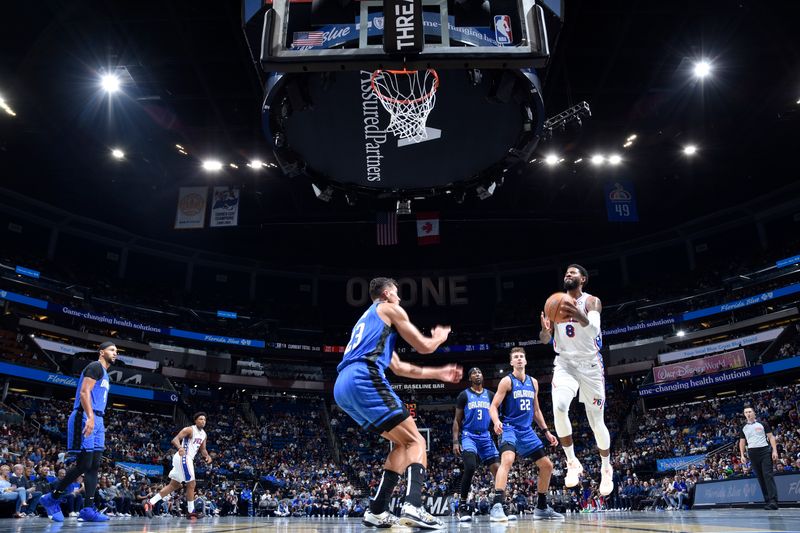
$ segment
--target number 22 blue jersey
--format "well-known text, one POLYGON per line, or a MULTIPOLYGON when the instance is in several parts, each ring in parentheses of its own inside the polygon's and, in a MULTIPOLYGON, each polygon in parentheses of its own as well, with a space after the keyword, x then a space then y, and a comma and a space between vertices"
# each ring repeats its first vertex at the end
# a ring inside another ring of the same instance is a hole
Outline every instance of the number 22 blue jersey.
POLYGON ((337 367, 338 372, 350 364, 359 361, 375 363, 382 372, 390 365, 396 342, 397 334, 393 328, 385 323, 377 313, 377 306, 384 302, 376 302, 371 305, 358 320, 352 331, 350 340, 345 349, 343 359, 337 367))
POLYGON ((532 428, 534 408, 534 400, 536 391, 531 377, 526 374, 524 382, 515 377, 513 373, 508 375, 511 381, 512 387, 507 393, 503 401, 503 423, 511 425, 521 428, 532 428))

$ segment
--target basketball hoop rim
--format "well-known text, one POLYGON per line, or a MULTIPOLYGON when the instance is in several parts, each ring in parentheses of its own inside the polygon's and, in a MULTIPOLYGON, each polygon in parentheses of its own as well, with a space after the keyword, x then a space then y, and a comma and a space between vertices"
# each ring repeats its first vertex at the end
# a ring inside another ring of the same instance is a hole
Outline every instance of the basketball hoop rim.
POLYGON ((412 70, 404 69, 400 70, 382 69, 376 69, 373 73, 370 79, 371 90, 382 100, 388 102, 396 104, 407 105, 418 103, 431 98, 437 91, 439 84, 439 79, 438 72, 434 69, 426 69, 427 72, 431 72, 434 77, 434 83, 431 89, 417 99, 396 99, 383 95, 376 86, 375 81, 376 77, 381 73, 386 72, 393 74, 414 74, 419 73, 419 70, 412 70))

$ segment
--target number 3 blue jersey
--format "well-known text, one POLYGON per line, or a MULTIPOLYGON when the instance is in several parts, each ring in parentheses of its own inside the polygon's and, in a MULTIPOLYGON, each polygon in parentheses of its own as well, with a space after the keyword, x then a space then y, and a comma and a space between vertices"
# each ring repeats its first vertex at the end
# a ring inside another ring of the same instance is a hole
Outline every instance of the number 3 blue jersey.
POLYGON ((375 363, 382 372, 390 365, 396 342, 397 334, 391 326, 385 324, 376 311, 380 301, 371 305, 359 319, 352 331, 350 340, 345 349, 343 360, 337 367, 338 372, 352 363, 361 361, 375 363))
POLYGON ((490 423, 489 409, 493 395, 489 390, 485 389, 479 394, 470 388, 465 390, 466 396, 466 404, 464 410, 464 421, 463 430, 473 433, 483 433, 488 431, 490 423))
POLYGON ((515 377, 513 373, 508 375, 511 381, 512 387, 503 400, 503 422, 510 425, 521 428, 528 428, 532 427, 534 407, 535 391, 531 377, 526 375, 524 382, 515 377))

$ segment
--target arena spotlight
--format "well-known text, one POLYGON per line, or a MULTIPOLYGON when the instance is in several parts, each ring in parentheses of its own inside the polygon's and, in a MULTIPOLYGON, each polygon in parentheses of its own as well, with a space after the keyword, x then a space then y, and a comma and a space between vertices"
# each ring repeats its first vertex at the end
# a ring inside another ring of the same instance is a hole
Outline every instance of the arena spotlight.
POLYGON ((711 64, 707 60, 703 59, 702 60, 695 62, 693 72, 696 77, 702 79, 710 75, 711 71, 711 64))
POLYGON ((604 164, 605 162, 605 157, 600 154, 596 154, 591 157, 591 163, 596 166, 600 166, 604 164))
POLYGON ((118 76, 114 74, 104 74, 101 78, 101 86, 106 92, 111 93, 117 92, 120 88, 121 84, 120 80, 118 76))
POLYGON ((324 202, 328 202, 331 200, 333 193, 333 188, 330 186, 326 186, 324 189, 312 182, 312 189, 317 199, 318 199, 324 202))
POLYGON ((687 333, 683 330, 679 330, 677 333, 677 336, 680 337, 684 337, 686 334, 687 333))
POLYGON ((621 156, 617 155, 618 154, 613 154, 608 157, 608 161, 610 165, 614 165, 615 166, 620 164, 622 160, 621 156))
POLYGON ((222 170, 223 166, 221 162, 217 160, 206 160, 202 162, 202 168, 207 171, 217 171, 222 170))
POLYGON ((484 200, 490 198, 494 193, 497 186, 496 182, 492 181, 488 186, 481 185, 476 188, 476 192, 480 200, 484 200))
POLYGON ((549 154, 545 157, 544 162, 549 166, 553 166, 557 165, 560 161, 560 159, 557 155, 550 153, 552 154, 549 154))
POLYGON ((8 115, 12 116, 16 116, 16 114, 13 110, 6 102, 1 96, 0 98, 0 109, 3 109, 8 115))
POLYGON ((124 151, 118 148, 114 148, 111 152, 111 154, 115 159, 119 160, 124 159, 125 155, 124 151))
POLYGON ((684 155, 691 156, 695 155, 696 154, 698 149, 696 145, 691 144, 689 145, 684 146, 683 151, 684 155))
POLYGON ((248 165, 247 166, 254 170, 260 170, 264 164, 261 160, 257 159, 255 159, 246 164, 248 165))

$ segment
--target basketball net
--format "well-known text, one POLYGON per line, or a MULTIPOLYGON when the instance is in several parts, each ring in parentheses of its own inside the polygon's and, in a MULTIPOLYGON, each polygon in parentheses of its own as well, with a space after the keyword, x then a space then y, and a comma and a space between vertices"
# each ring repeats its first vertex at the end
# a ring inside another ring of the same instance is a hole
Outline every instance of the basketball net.
POLYGON ((371 86, 386 110, 390 115, 390 122, 386 130, 401 139, 409 139, 413 142, 420 142, 427 139, 426 121, 435 104, 436 94, 439 84, 439 78, 437 72, 433 69, 427 69, 423 71, 405 70, 374 70, 371 80, 371 86))

